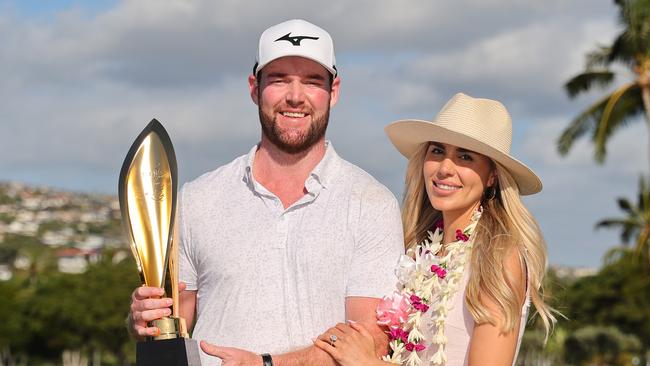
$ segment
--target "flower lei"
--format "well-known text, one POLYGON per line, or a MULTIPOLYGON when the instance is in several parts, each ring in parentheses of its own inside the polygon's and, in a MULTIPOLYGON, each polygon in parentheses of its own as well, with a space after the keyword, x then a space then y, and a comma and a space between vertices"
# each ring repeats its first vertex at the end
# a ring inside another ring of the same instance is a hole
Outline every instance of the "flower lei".
POLYGON ((448 312, 453 306, 447 303, 455 294, 462 279, 466 263, 473 245, 469 240, 481 216, 482 210, 480 206, 472 215, 470 223, 463 231, 456 229, 456 241, 446 245, 447 254, 441 258, 435 255, 443 248, 441 243, 443 236, 442 221, 438 222, 434 233, 429 232, 429 237, 416 247, 408 250, 406 254, 402 255, 395 271, 401 290, 383 299, 377 310, 378 324, 388 327, 392 354, 383 357, 383 360, 395 364, 404 364, 408 366, 423 365, 418 353, 426 348, 422 331, 424 325, 432 330, 431 346, 437 346, 436 353, 424 364, 443 365, 446 361, 445 346, 447 342, 445 334, 445 322, 448 312), (422 316, 428 311, 432 312, 428 318, 422 316))

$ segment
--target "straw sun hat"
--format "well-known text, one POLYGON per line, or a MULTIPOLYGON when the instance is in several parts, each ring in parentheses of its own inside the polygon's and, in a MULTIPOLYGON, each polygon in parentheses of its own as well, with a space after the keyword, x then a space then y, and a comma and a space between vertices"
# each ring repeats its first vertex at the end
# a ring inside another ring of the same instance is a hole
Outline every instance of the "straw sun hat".
POLYGON ((505 107, 498 101, 487 99, 474 98, 459 92, 447 103, 432 121, 418 120, 402 120, 394 122, 385 127, 385 131, 392 142, 402 155, 409 158, 413 155, 421 143, 433 141, 452 145, 476 152, 486 156, 506 168, 514 178, 519 188, 520 194, 527 195, 539 192, 542 188, 541 180, 530 168, 510 155, 510 150, 512 138, 512 127, 511 118, 505 107))

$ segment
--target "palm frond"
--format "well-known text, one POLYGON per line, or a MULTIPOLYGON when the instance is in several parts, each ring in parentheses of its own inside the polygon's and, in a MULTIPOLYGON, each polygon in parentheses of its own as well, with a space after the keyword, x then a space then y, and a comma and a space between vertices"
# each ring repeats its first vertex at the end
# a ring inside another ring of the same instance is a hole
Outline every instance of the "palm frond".
POLYGON ((650 3, 646 0, 629 1, 625 7, 626 32, 626 36, 630 44, 634 46, 633 50, 635 54, 647 54, 648 49, 650 46, 650 3))
POLYGON ((620 198, 617 200, 619 208, 625 212, 626 213, 631 214, 633 211, 632 203, 626 198, 620 198))
POLYGON ((619 7, 619 21, 623 27, 624 31, 620 33, 612 45, 609 57, 610 62, 618 61, 632 68, 638 64, 637 56, 647 54, 650 47, 650 3, 646 0, 637 0, 635 1, 617 1, 616 3, 619 7))
POLYGON ((612 123, 618 123, 617 119, 612 119, 612 114, 618 103, 628 90, 636 84, 628 83, 614 91, 610 96, 603 110, 600 121, 597 126, 594 141, 596 149, 595 152, 596 160, 602 162, 606 153, 605 148, 605 144, 611 134, 613 128, 612 123))
POLYGON ((643 112, 643 104, 640 87, 635 83, 625 84, 607 97, 607 101, 593 118, 598 118, 591 138, 595 148, 594 153, 594 158, 598 163, 602 163, 606 155, 606 145, 613 133, 621 127, 625 126, 637 116, 643 112))
POLYGON ((646 181, 642 175, 639 180, 639 188, 637 204, 638 210, 641 212, 647 212, 650 216, 650 185, 646 183, 646 181))
MULTIPOLYGON (((565 155, 569 152, 575 141, 592 129, 594 138, 598 130, 598 125, 602 118, 603 112, 612 95, 607 95, 590 106, 571 121, 568 127, 564 129, 557 141, 557 147, 560 154, 565 155)), ((607 137, 618 127, 638 114, 643 112, 643 108, 640 90, 637 86, 632 86, 630 90, 621 97, 610 113, 610 118, 615 122, 610 124, 609 128, 605 130, 605 137, 607 137), (634 94, 630 97, 628 94, 634 94)))
POLYGON ((589 70, 596 69, 600 67, 608 67, 612 61, 610 59, 611 47, 599 45, 597 49, 592 51, 587 54, 586 59, 586 69, 589 70))
POLYGON ((627 244, 630 243, 631 239, 638 230, 639 232, 639 226, 637 222, 628 218, 611 218, 599 221, 595 226, 596 229, 605 228, 607 229, 620 228, 621 232, 620 236, 623 244, 627 244))
POLYGON ((625 65, 630 68, 633 68, 636 64, 636 53, 635 51, 636 47, 633 41, 631 41, 629 35, 627 31, 623 31, 614 41, 611 47, 611 51, 609 56, 608 63, 619 62, 625 65))
POLYGON ((557 141, 557 146, 558 150, 561 155, 566 155, 569 151, 576 140, 581 137, 592 128, 598 119, 599 111, 601 111, 610 96, 604 98, 593 104, 571 121, 568 127, 564 129, 557 141))
POLYGON ((608 218, 610 219, 604 219, 596 223, 595 227, 596 229, 605 228, 610 228, 619 226, 623 226, 627 223, 627 219, 612 218, 608 218))
POLYGON ((588 70, 570 79, 565 85, 565 89, 570 98, 573 98, 579 94, 588 91, 595 85, 602 87, 609 85, 614 80, 614 72, 607 70, 588 70))
POLYGON ((608 250, 603 256, 604 262, 605 265, 609 265, 618 262, 621 258, 625 257, 629 252, 630 254, 630 249, 625 247, 619 246, 618 246, 608 250))
POLYGON ((638 232, 639 232, 639 227, 637 223, 632 221, 631 222, 627 222, 622 228, 621 235, 622 242, 627 245, 629 243, 630 243, 632 237, 638 232))
POLYGON ((634 241, 636 254, 647 254, 646 251, 650 246, 650 205, 645 205, 650 202, 650 185, 647 184, 643 176, 641 176, 639 182, 639 200, 637 206, 633 205, 631 201, 626 198, 618 198, 619 207, 626 213, 623 217, 603 219, 596 224, 596 229, 603 228, 619 228, 622 242, 625 246, 634 241))

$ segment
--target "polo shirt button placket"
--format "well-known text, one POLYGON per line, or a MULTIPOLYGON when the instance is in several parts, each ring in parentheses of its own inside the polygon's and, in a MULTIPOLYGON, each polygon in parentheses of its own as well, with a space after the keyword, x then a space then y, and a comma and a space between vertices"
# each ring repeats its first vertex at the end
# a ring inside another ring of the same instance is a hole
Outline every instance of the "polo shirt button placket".
POLYGON ((282 241, 286 241, 286 239, 288 232, 288 224, 289 218, 287 217, 287 213, 282 213, 284 214, 281 214, 277 223, 276 226, 278 234, 280 234, 284 237, 282 241))

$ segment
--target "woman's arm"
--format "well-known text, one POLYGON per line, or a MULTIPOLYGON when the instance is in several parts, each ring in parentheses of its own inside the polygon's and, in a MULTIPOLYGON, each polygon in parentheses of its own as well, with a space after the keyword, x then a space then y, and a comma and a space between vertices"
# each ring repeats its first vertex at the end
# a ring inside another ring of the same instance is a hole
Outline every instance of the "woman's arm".
MULTIPOLYGON (((504 320, 500 310, 500 306, 491 299, 486 297, 481 299, 481 301, 493 315, 496 321, 494 325, 489 323, 479 324, 475 324, 470 343, 469 358, 469 365, 474 366, 478 365, 483 366, 511 366, 515 356, 518 340, 520 327, 516 324, 513 329, 507 333, 503 333, 502 329, 504 320)), ((506 259, 504 264, 506 272, 510 273, 513 282, 511 285, 517 295, 521 309, 524 303, 526 294, 526 271, 521 259, 517 251, 513 251, 506 259)), ((522 316, 518 312, 515 316, 522 316)))

